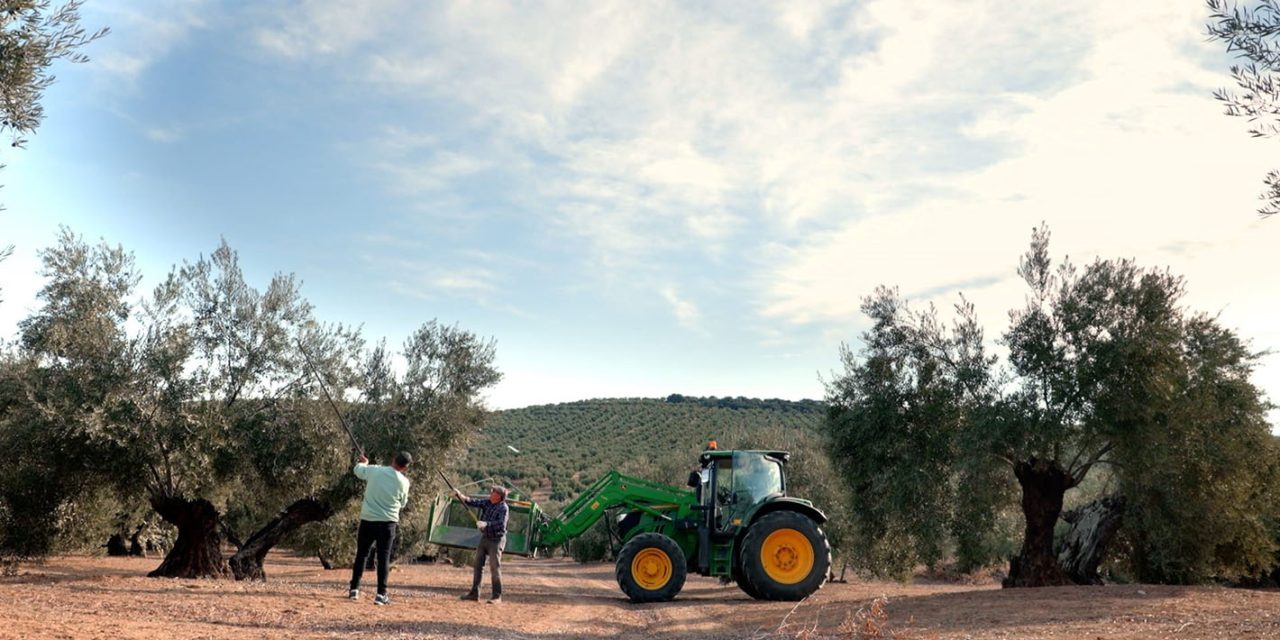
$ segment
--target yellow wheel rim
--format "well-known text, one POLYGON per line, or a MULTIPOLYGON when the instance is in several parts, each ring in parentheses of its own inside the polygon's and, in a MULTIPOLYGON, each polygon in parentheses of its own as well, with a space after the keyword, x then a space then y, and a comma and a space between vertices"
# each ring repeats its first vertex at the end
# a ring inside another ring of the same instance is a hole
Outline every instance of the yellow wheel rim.
POLYGON ((660 589, 670 581, 673 573, 673 566, 670 556, 662 550, 650 547, 642 550, 634 557, 631 566, 631 573, 634 580, 641 588, 652 591, 660 589))
POLYGON ((815 556, 813 545, 802 532, 792 529, 780 529, 768 535, 761 546, 761 563, 768 577, 779 584, 796 584, 808 577, 814 566, 815 556))

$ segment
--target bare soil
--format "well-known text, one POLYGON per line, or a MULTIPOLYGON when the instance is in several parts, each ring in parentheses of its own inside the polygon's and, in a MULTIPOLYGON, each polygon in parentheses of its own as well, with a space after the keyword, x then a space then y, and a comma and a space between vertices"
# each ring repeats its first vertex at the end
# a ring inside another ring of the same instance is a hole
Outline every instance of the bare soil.
POLYGON ((875 599, 884 597, 884 615, 871 618, 885 637, 1061 639, 1236 638, 1280 638, 1280 591, 1138 585, 1002 590, 993 584, 969 585, 920 580, 912 584, 873 582, 830 584, 802 604, 753 601, 736 589, 709 578, 691 577, 677 601, 637 606, 626 602, 614 581, 612 565, 512 558, 504 562, 505 602, 499 606, 456 600, 469 585, 470 569, 442 565, 400 565, 391 575, 392 607, 372 605, 373 584, 367 582, 358 603, 346 600, 347 570, 324 571, 315 560, 275 554, 267 561, 268 583, 151 579, 143 575, 158 564, 157 559, 62 556, 40 565, 25 565, 18 577, 0 578, 0 638, 328 638, 356 636, 383 638, 643 638, 864 637, 840 627, 860 610, 866 615, 875 599))

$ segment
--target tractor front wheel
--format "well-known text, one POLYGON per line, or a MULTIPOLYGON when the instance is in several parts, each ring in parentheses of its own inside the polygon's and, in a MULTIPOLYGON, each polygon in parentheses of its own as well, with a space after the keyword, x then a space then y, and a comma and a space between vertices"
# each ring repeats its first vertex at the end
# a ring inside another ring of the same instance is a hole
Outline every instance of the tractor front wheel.
POLYGON ((751 525, 744 538, 739 560, 740 585, 747 594, 760 599, 797 601, 805 598, 820 588, 827 579, 831 563, 830 547, 825 535, 817 523, 805 515, 792 511, 777 511, 767 514, 751 525))
POLYGON ((660 602, 672 600, 681 590, 687 577, 687 563, 683 552, 677 543, 669 537, 658 533, 644 533, 636 536, 625 544, 619 554, 616 565, 617 580, 623 592, 634 602, 660 602))

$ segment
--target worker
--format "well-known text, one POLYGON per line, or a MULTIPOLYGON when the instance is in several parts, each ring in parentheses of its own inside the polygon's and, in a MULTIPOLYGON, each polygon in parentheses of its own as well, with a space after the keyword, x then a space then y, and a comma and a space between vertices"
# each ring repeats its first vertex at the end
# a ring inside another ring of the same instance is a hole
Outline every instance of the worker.
POLYGON ((481 535, 475 551, 473 566, 473 583, 469 592, 461 596, 462 600, 478 601, 483 569, 487 558, 491 571, 491 597, 487 602, 491 604, 500 604, 502 595, 501 570, 501 555, 505 547, 507 523, 509 512, 506 502, 507 488, 502 486, 493 486, 487 499, 470 499, 455 488, 455 493, 459 501, 470 507, 475 507, 481 510, 476 522, 481 535))
POLYGON ((358 600, 360 582, 371 548, 376 544, 377 592, 374 599, 374 605, 389 605, 390 601, 387 595, 387 581, 390 553, 401 511, 408 499, 410 482, 405 473, 413 458, 408 452, 398 452, 390 467, 369 464, 368 458, 361 453, 353 471, 355 476, 366 481, 361 511, 361 519, 357 535, 357 551, 349 589, 349 598, 354 601, 358 600))

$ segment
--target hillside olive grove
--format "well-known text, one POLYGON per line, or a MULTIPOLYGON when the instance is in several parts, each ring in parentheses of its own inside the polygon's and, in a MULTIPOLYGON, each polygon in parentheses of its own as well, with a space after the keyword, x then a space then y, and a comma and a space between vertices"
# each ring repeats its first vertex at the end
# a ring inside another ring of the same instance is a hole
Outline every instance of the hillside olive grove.
POLYGON ((736 446, 742 436, 769 426, 800 433, 814 431, 822 420, 822 404, 814 401, 797 402, 738 398, 697 398, 674 394, 664 399, 599 399, 494 412, 458 469, 473 480, 495 475, 514 481, 531 491, 544 486, 556 502, 571 498, 611 469, 629 469, 635 475, 651 476, 655 470, 667 469, 667 475, 650 479, 682 486, 689 470, 696 464, 697 455, 710 439, 726 447, 736 446))

